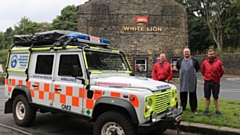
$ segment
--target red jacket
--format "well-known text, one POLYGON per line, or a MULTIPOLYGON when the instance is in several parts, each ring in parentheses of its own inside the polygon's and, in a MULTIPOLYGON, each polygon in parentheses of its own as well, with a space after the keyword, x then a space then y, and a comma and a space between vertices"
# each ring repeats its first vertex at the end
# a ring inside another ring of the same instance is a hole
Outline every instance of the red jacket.
POLYGON ((221 61, 219 60, 218 59, 216 56, 212 64, 210 63, 209 59, 204 60, 201 67, 201 71, 205 81, 209 81, 217 83, 221 82, 220 81, 220 79, 224 73, 223 65, 221 61))
POLYGON ((172 78, 172 69, 170 63, 168 61, 164 61, 163 66, 160 65, 160 62, 155 63, 155 64, 152 71, 152 79, 157 80, 162 80, 166 81, 164 80, 170 81, 172 78))

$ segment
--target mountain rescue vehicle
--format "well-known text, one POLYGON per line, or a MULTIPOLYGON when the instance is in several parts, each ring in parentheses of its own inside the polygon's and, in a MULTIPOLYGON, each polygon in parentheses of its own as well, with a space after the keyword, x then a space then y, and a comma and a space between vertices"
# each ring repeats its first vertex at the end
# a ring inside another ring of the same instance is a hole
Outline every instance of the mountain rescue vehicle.
POLYGON ((172 125, 179 124, 181 120, 182 108, 178 106, 177 89, 174 85, 167 83, 153 80, 149 78, 134 76, 129 63, 123 52, 110 48, 110 41, 107 39, 95 37, 83 33, 68 31, 55 30, 51 31, 35 33, 34 35, 14 35, 14 44, 9 51, 6 67, 7 73, 5 81, 5 95, 10 99, 6 100, 4 113, 12 113, 16 124, 25 127, 29 126, 34 122, 37 112, 43 112, 62 113, 74 116, 79 116, 95 123, 93 130, 93 135, 136 135, 138 132, 157 135, 163 132, 172 125))

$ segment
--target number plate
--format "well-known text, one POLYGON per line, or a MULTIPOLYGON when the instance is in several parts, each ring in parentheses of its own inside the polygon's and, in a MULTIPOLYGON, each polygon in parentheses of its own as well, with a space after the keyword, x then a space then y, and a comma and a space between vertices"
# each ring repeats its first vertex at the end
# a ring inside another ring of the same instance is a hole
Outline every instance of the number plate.
POLYGON ((182 107, 179 108, 175 109, 177 110, 173 110, 172 115, 174 117, 182 113, 182 107))

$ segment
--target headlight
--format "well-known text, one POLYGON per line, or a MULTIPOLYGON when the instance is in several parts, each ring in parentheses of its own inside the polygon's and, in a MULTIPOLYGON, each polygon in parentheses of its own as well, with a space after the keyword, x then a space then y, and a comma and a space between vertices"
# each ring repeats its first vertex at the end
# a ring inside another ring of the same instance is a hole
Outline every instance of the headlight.
POLYGON ((172 98, 175 98, 175 91, 172 91, 172 98))
POLYGON ((155 101, 154 95, 149 95, 145 97, 144 102, 144 116, 145 118, 150 117, 152 112, 154 111, 155 101))
POLYGON ((146 98, 147 106, 147 108, 149 111, 152 105, 152 99, 150 98, 146 98))

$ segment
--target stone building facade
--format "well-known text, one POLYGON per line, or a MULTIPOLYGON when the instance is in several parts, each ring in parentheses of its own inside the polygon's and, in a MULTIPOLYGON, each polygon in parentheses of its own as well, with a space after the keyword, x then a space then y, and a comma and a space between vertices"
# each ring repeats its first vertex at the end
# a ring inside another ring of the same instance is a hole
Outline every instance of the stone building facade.
POLYGON ((136 72, 134 73, 143 76, 151 76, 152 68, 157 56, 161 53, 166 53, 169 61, 171 57, 179 57, 182 53, 182 49, 188 45, 188 30, 187 13, 185 7, 173 0, 90 0, 84 4, 78 6, 78 29, 80 32, 99 37, 110 39, 112 48, 118 48, 126 54, 132 66, 134 71, 136 71, 136 65, 141 65, 144 69, 142 73, 136 72))
MULTIPOLYGON (((219 56, 218 55, 218 59, 222 61, 224 67, 225 73, 225 74, 240 75, 239 64, 240 66, 240 54, 223 54, 219 56)), ((206 55, 196 56, 196 57, 199 61, 201 65, 203 61, 207 58, 207 54, 206 55)))

